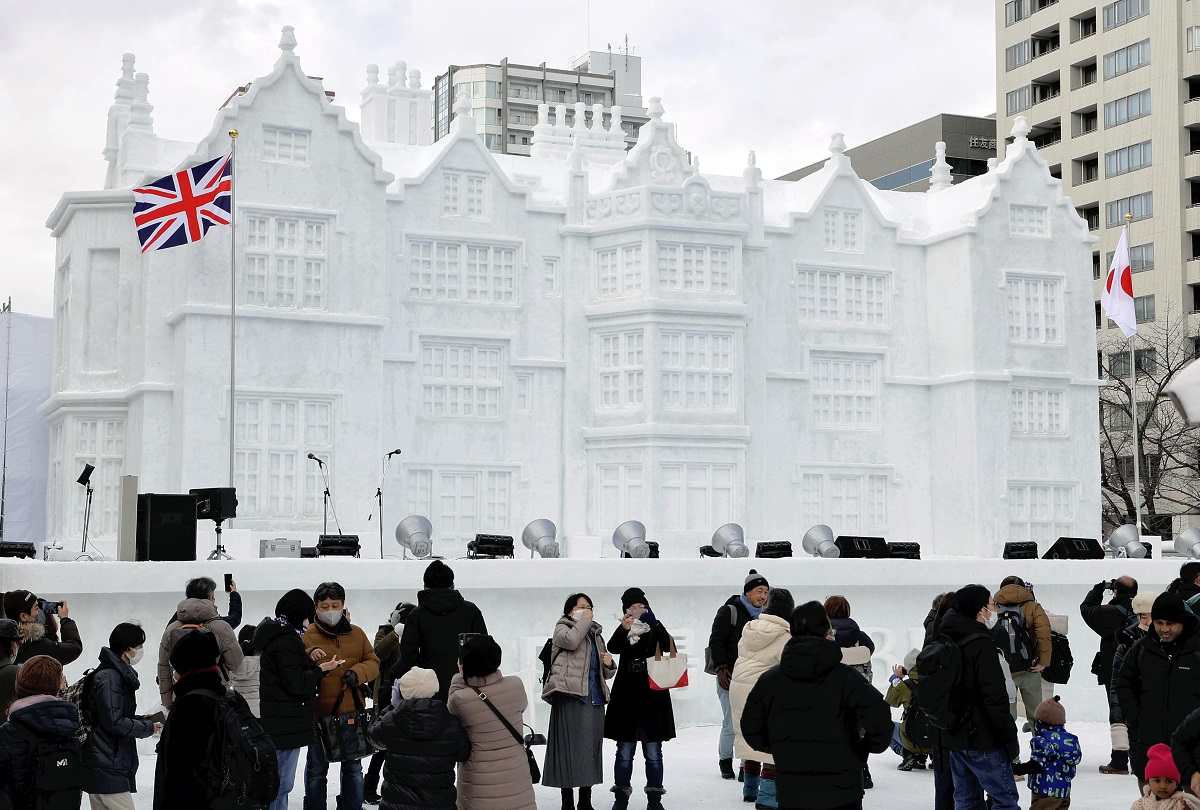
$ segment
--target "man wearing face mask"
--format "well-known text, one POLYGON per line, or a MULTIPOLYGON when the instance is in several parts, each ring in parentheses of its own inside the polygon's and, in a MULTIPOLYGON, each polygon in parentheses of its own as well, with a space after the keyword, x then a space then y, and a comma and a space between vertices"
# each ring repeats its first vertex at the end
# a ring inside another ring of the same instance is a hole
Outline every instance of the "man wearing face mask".
MULTIPOLYGON (((305 633, 303 638, 306 650, 313 661, 323 665, 336 661, 336 666, 326 672, 320 683, 316 712, 318 716, 331 716, 355 711, 356 705, 354 693, 361 685, 374 681, 379 675, 379 660, 367 635, 361 628, 351 623, 345 607, 346 595, 344 588, 336 582, 327 582, 318 586, 313 596, 316 618, 305 633)), ((305 776, 305 810, 325 810, 329 763, 320 744, 312 744, 308 748, 305 776)), ((348 760, 340 763, 340 787, 337 806, 339 810, 362 810, 364 785, 361 760, 348 760)))
POLYGON ((1011 764, 1019 753, 1015 722, 1010 714, 1008 695, 1003 672, 989 629, 995 626, 995 617, 988 590, 980 585, 967 585, 954 594, 951 607, 942 620, 939 633, 958 645, 961 655, 961 672, 948 705, 958 706, 963 719, 956 728, 940 733, 939 748, 949 753, 949 763, 953 778, 955 807, 982 807, 985 790, 991 798, 993 810, 1019 810, 1019 799, 1011 764))
POLYGON ((162 727, 151 718, 139 717, 136 713, 136 693, 140 684, 135 667, 142 660, 146 636, 139 624, 121 623, 114 628, 110 635, 108 646, 101 649, 98 666, 90 677, 89 692, 89 714, 92 730, 83 750, 83 761, 90 772, 86 790, 90 797, 92 810, 133 810, 134 804, 131 793, 136 792, 135 779, 139 762, 135 740, 151 736, 162 727))
MULTIPOLYGON (((1099 649, 1092 662, 1091 673, 1095 675, 1099 684, 1105 688, 1111 698, 1115 694, 1110 687, 1112 679, 1114 655, 1118 634, 1134 620, 1132 601, 1137 594, 1137 582, 1132 577, 1124 576, 1117 579, 1097 583, 1085 597, 1080 606, 1080 611, 1084 621, 1100 638, 1099 649), (1110 591, 1114 594, 1107 604, 1103 603, 1104 593, 1110 591)), ((1105 773, 1128 773, 1128 748, 1127 737, 1120 715, 1118 701, 1110 700, 1109 718, 1111 742, 1111 756, 1109 764, 1100 770, 1105 773)))

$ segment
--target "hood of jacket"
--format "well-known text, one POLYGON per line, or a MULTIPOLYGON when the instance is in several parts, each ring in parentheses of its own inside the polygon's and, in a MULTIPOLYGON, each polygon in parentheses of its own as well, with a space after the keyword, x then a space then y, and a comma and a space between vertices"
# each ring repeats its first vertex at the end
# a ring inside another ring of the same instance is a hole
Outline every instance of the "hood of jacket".
POLYGON ((253 638, 253 645, 256 654, 261 654, 263 650, 278 639, 290 634, 300 639, 301 634, 282 617, 264 619, 256 628, 253 638))
POLYGON ((110 668, 116 670, 129 688, 136 692, 140 687, 139 677, 134 669, 121 657, 107 647, 102 647, 99 656, 99 669, 110 668))
POLYGON ((49 698, 20 705, 20 701, 13 705, 8 722, 24 727, 36 736, 46 738, 73 738, 79 727, 79 714, 75 705, 65 700, 47 696, 33 696, 49 698))
POLYGON ((206 599, 190 598, 182 601, 177 605, 176 620, 183 624, 203 624, 217 618, 218 614, 216 605, 213 601, 206 599))
POLYGON ((406 699, 390 711, 395 713, 395 728, 405 740, 434 740, 439 738, 447 722, 453 722, 447 712, 444 702, 436 698, 427 699, 406 699))
POLYGON ((995 601, 997 604, 1010 605, 1021 605, 1026 603, 1035 601, 1035 597, 1031 590, 1023 585, 1013 583, 1002 587, 995 595, 995 601))
POLYGON ((812 636, 805 636, 791 639, 787 644, 782 654, 780 669, 786 676, 794 680, 809 682, 820 680, 841 663, 842 651, 836 642, 812 636))
POLYGON ((859 641, 858 636, 860 632, 860 627, 854 619, 850 618, 835 618, 830 620, 831 625, 835 633, 835 641, 842 647, 854 646, 859 641))
POLYGON ((763 613, 758 619, 750 621, 744 628, 740 643, 745 646, 746 652, 752 655, 760 652, 778 643, 779 638, 790 636, 790 628, 788 620, 781 617, 763 613))
POLYGON ((418 606, 436 615, 443 616, 454 612, 462 607, 466 601, 459 591, 448 589, 427 589, 418 592, 418 606))
POLYGON ((184 676, 174 684, 172 688, 176 701, 192 691, 203 689, 215 692, 218 696, 226 694, 225 682, 219 671, 215 668, 211 670, 198 671, 184 676))
POLYGON ((38 622, 18 623, 18 633, 22 644, 34 642, 43 639, 46 635, 46 626, 38 622))
POLYGON ((964 617, 954 609, 950 609, 944 615, 938 630, 957 643, 962 643, 964 639, 972 635, 981 634, 987 637, 987 642, 991 643, 991 637, 986 627, 973 617, 964 617))

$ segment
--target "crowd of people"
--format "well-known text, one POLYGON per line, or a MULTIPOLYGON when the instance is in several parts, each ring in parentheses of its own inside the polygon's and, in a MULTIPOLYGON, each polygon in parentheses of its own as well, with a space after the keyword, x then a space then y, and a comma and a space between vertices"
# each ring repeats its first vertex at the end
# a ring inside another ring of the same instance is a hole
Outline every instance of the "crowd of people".
MULTIPOLYGON (((243 626, 237 585, 228 581, 229 614, 220 616, 212 579, 193 579, 159 638, 157 677, 162 706, 141 714, 135 705, 147 630, 135 623, 119 622, 82 679, 68 685, 63 668, 80 657, 84 648, 68 606, 19 589, 3 595, 0 640, 0 808, 68 810, 88 799, 93 810, 132 810, 138 783, 138 740, 157 736, 154 782, 155 810, 287 808, 304 752, 304 810, 326 809, 330 768, 337 765, 336 810, 380 805, 386 810, 535 810, 534 784, 559 789, 563 810, 593 810, 593 789, 606 784, 604 743, 615 742, 611 776, 612 809, 630 807, 638 746, 644 761, 646 810, 662 810, 667 789, 664 744, 676 737, 671 685, 654 682, 657 663, 675 653, 674 641, 643 590, 629 587, 621 596, 621 623, 607 634, 587 593, 569 594, 543 651, 542 699, 551 707, 546 738, 525 727, 526 683, 502 671, 502 652, 479 609, 455 589, 453 570, 438 560, 427 567, 415 604, 400 601, 372 638, 351 620, 346 589, 336 581, 282 594, 271 617, 243 626)), ((741 800, 763 810, 847 810, 860 807, 873 782, 867 760, 891 748, 900 756, 899 771, 933 770, 934 810, 1017 810, 1023 781, 1034 810, 1066 810, 1082 752, 1054 688, 1070 669, 1070 652, 1029 582, 1008 576, 995 591, 974 583, 934 597, 925 625, 925 641, 890 672, 885 695, 872 686, 874 642, 853 618, 850 600, 836 594, 803 603, 753 569, 714 616, 705 657, 722 713, 716 761, 721 778, 740 781, 741 800), (1020 733, 1029 734, 1028 759, 1021 760, 1020 733)), ((1165 593, 1143 594, 1129 575, 1096 584, 1079 605, 1083 621, 1100 639, 1090 669, 1108 698, 1112 750, 1101 774, 1137 777, 1136 810, 1200 810, 1200 618, 1200 562, 1188 562, 1165 593)))

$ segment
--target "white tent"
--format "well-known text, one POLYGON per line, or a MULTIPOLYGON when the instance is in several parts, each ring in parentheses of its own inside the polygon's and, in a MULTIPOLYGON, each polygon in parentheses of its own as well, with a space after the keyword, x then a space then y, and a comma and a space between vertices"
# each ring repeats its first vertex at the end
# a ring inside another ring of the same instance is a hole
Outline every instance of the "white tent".
POLYGON ((53 346, 53 319, 9 312, 0 315, 0 419, 4 423, 0 439, 0 475, 3 479, 3 539, 13 541, 40 541, 45 538, 48 453, 48 429, 46 419, 38 410, 49 396, 53 346), (7 418, 4 417, 4 396, 7 392, 7 418))

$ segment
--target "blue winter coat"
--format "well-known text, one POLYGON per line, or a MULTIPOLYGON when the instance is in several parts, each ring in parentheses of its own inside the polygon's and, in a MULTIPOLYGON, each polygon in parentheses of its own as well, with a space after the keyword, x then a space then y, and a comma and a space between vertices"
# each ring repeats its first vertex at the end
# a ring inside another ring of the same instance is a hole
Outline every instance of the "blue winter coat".
POLYGON ((135 740, 153 735, 152 721, 136 718, 136 693, 140 685, 137 673, 108 647, 100 651, 100 665, 92 676, 87 706, 92 732, 83 752, 84 760, 90 771, 88 793, 100 794, 136 792, 135 777, 139 761, 135 740))
POLYGON ((1038 729, 1031 741, 1031 760, 1038 763, 1043 771, 1028 778, 1028 785, 1033 795, 1057 798, 1069 798, 1071 784, 1082 756, 1078 738, 1060 725, 1038 725, 1038 729))

